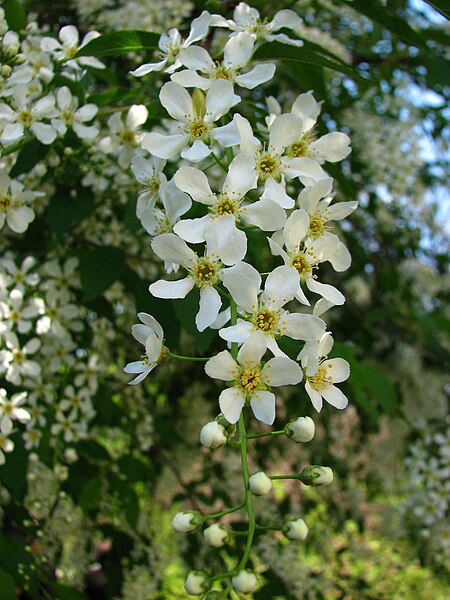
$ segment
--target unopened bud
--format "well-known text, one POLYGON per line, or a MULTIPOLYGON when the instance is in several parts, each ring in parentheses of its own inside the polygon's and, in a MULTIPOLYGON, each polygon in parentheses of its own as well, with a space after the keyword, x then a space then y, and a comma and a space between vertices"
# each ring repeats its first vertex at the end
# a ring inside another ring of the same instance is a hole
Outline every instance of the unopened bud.
POLYGON ((16 45, 10 44, 12 45, 10 45, 4 49, 4 55, 9 59, 13 58, 17 55, 19 51, 19 47, 16 45))
POLYGON ((200 571, 190 571, 184 583, 184 587, 187 593, 191 595, 201 595, 207 590, 209 586, 208 582, 208 578, 206 574, 200 571))
POLYGON ((235 434, 236 430, 236 424, 232 424, 220 413, 215 419, 219 424, 223 426, 227 434, 228 439, 229 439, 235 434))
POLYGON ((333 479, 333 470, 329 467, 316 465, 312 465, 304 468, 301 472, 298 477, 300 481, 306 485, 313 486, 328 485, 332 483, 333 479))
POLYGON ((5 65, 7 64, 1 66, 1 73, 2 77, 6 78, 9 77, 12 71, 12 67, 9 65, 5 65))
POLYGON ((240 571, 236 576, 232 577, 232 584, 235 590, 239 593, 245 594, 254 592, 257 586, 257 579, 254 573, 248 569, 240 571))
POLYGON ((201 513, 199 511, 191 510, 193 511, 178 512, 173 518, 172 522, 172 526, 173 530, 179 533, 189 533, 193 532, 198 529, 202 522, 203 521, 201 513))
POLYGON ((272 481, 264 472, 260 471, 250 476, 249 481, 249 486, 252 493, 259 496, 265 495, 271 491, 272 487, 272 481))
POLYGON ((64 457, 65 461, 69 464, 72 464, 78 460, 78 456, 76 451, 72 448, 67 448, 64 452, 64 457))
POLYGON ((216 449, 224 445, 227 441, 227 437, 226 432, 224 427, 216 421, 212 421, 203 426, 200 433, 200 441, 202 445, 208 448, 212 449, 216 449))
POLYGON ((292 420, 286 425, 284 430, 286 435, 296 443, 303 443, 311 441, 313 439, 315 432, 315 426, 314 422, 310 417, 306 416, 307 417, 299 417, 296 419, 292 420))
POLYGON ((218 524, 213 524, 204 530, 203 534, 205 541, 208 545, 219 548, 228 542, 230 538, 230 534, 228 529, 224 525, 218 524))
POLYGON ((308 528, 304 520, 301 518, 294 519, 290 518, 286 522, 282 530, 283 534, 290 540, 303 540, 307 537, 308 533, 308 528))

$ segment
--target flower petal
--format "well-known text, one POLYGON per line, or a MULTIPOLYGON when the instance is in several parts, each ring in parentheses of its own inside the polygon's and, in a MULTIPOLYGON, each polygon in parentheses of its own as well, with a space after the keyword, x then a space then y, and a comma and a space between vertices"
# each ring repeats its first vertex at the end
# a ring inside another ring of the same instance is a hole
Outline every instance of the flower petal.
POLYGON ((257 419, 265 424, 272 425, 275 419, 275 396, 272 392, 257 390, 252 396, 250 403, 254 414, 257 419))
POLYGON ((205 372, 209 377, 226 381, 231 381, 235 378, 237 370, 236 362, 228 351, 225 350, 220 352, 216 355, 209 359, 205 365, 205 372))
POLYGON ((214 287, 210 286, 205 287, 200 289, 200 297, 199 310, 196 316, 195 321, 197 327, 200 332, 204 331, 208 327, 215 321, 218 315, 222 302, 220 295, 214 287))
POLYGON ((222 391, 219 397, 219 405, 222 413, 227 420, 228 421, 233 424, 238 421, 242 410, 245 404, 245 397, 243 391, 233 387, 222 391))
POLYGON ((170 281, 160 280, 150 285, 149 290, 153 296, 161 298, 170 299, 185 298, 188 293, 192 290, 195 284, 194 280, 191 278, 186 278, 176 281, 170 281))
POLYGON ((265 380, 269 386, 296 385, 302 380, 303 376, 302 370, 297 362, 289 358, 277 356, 268 361, 265 365, 262 371, 265 380))

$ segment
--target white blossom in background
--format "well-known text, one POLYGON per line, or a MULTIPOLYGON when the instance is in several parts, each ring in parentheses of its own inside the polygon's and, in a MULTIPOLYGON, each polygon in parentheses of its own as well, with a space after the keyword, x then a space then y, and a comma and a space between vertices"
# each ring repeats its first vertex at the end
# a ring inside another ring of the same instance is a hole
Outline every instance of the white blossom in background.
POLYGON ((44 311, 44 304, 42 300, 38 298, 29 298, 24 307, 24 299, 23 292, 18 289, 12 289, 9 295, 4 302, 0 301, 0 333, 2 333, 16 329, 18 333, 22 334, 27 333, 31 330, 34 319, 44 311))
POLYGON ((24 345, 21 345, 16 334, 12 332, 2 334, 6 349, 0 351, 0 374, 4 372, 5 380, 15 385, 20 385, 23 377, 38 377, 41 371, 41 366, 37 361, 27 358, 33 355, 39 350, 41 343, 39 339, 35 337, 26 342, 24 345))
POLYGON ((30 413, 24 408, 21 406, 27 401, 27 392, 14 393, 9 400, 5 389, 0 388, 0 432, 7 435, 13 430, 13 421, 17 420, 21 423, 25 423, 31 420, 30 413))
POLYGON ((124 121, 120 112, 114 113, 108 120, 108 125, 110 134, 99 141, 99 149, 106 154, 113 154, 117 159, 120 167, 127 168, 130 164, 136 148, 139 147, 146 134, 141 131, 141 127, 146 121, 148 117, 148 109, 143 105, 132 105, 127 113, 124 121))
POLYGON ((18 233, 24 233, 35 217, 35 213, 31 205, 32 205, 35 199, 43 195, 43 192, 36 192, 25 190, 23 184, 11 178, 5 172, 0 172, 0 230, 6 223, 13 232, 18 233))
POLYGON ((66 85, 58 89, 56 96, 56 105, 60 112, 59 115, 51 120, 52 125, 60 135, 65 135, 68 128, 72 128, 79 138, 91 140, 98 135, 99 129, 93 125, 87 125, 86 123, 92 120, 96 115, 98 111, 98 107, 94 104, 86 104, 78 108, 78 99, 72 94, 66 85))
POLYGON ((135 324, 132 328, 132 334, 135 339, 145 346, 145 353, 141 358, 141 360, 129 363, 123 369, 125 373, 137 375, 136 377, 128 383, 135 385, 141 382, 157 365, 160 359, 163 348, 164 333, 160 324, 149 314, 142 312, 137 314, 142 324, 135 324))
POLYGON ((50 37, 46 37, 42 38, 41 49, 52 54, 55 60, 59 62, 63 62, 66 67, 79 72, 84 67, 90 67, 98 69, 104 69, 105 65, 95 57, 88 56, 84 57, 74 58, 79 49, 86 45, 86 44, 100 35, 97 31, 90 31, 85 35, 80 44, 79 37, 79 33, 76 27, 72 25, 68 25, 61 28, 58 35, 58 39, 50 37))

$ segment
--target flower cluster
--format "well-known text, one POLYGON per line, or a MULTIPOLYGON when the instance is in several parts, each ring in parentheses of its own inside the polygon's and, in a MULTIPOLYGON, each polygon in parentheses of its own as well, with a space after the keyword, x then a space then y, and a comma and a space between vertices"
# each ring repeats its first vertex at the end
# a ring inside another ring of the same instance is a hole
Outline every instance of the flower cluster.
MULTIPOLYGON (((321 108, 311 92, 301 93, 286 112, 275 98, 257 104, 256 119, 244 109, 253 89, 273 78, 276 66, 272 63, 253 64, 253 53, 262 39, 291 44, 301 43, 275 31, 297 26, 300 18, 290 10, 280 11, 271 22, 261 21, 257 11, 240 2, 231 21, 204 11, 193 23, 185 41, 175 29, 161 36, 162 60, 138 66, 131 74, 144 79, 149 72, 162 71, 171 79, 160 88, 160 102, 170 116, 164 128, 141 134, 131 165, 141 189, 135 213, 151 239, 151 247, 169 275, 150 284, 149 292, 158 299, 183 299, 196 288, 200 302, 194 322, 199 332, 214 328, 229 347, 206 361, 205 372, 210 377, 227 383, 218 400, 221 416, 202 427, 201 444, 213 449, 229 443, 240 447, 246 497, 243 504, 215 515, 203 515, 196 510, 176 514, 172 524, 176 532, 196 532, 206 521, 246 507, 250 523, 245 554, 236 568, 213 579, 231 579, 231 584, 240 594, 255 591, 258 579, 246 568, 255 528, 251 496, 269 494, 273 479, 296 479, 307 485, 328 485, 334 477, 330 468, 319 466, 305 467, 299 474, 272 476, 260 471, 250 476, 246 455, 247 434, 243 415, 249 407, 258 421, 271 426, 276 420, 277 398, 272 388, 303 383, 315 409, 321 411, 323 399, 340 410, 347 406, 347 398, 336 385, 349 378, 349 364, 342 358, 328 358, 334 341, 322 317, 329 309, 346 301, 342 293, 325 279, 330 268, 340 272, 350 267, 351 257, 333 224, 354 212, 357 202, 334 202, 333 181, 326 171, 326 164, 344 160, 350 152, 349 136, 335 130, 321 136, 314 130, 321 108), (217 27, 230 30, 228 40, 212 38, 211 54, 199 43, 217 27), (249 240, 259 240, 256 254, 249 240)), ((186 359, 166 349, 163 329, 152 315, 139 313, 141 324, 133 325, 132 334, 146 350, 139 360, 127 364, 124 371, 136 375, 131 384, 141 383, 155 367, 169 359, 186 359)), ((308 442, 314 435, 314 422, 307 416, 289 422, 283 430, 260 435, 285 434, 296 442, 308 442)), ((203 530, 206 543, 218 548, 230 540, 234 533, 222 524, 213 524, 203 530)), ((185 591, 199 596, 210 589, 212 582, 206 573, 193 571, 186 578, 185 591)), ((290 539, 305 539, 308 528, 299 516, 278 527, 290 539)))

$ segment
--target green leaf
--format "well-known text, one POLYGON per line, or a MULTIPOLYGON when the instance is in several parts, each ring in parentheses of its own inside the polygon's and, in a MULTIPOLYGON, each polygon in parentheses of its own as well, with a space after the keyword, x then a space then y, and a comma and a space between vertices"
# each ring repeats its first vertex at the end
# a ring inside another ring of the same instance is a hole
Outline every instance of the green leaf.
POLYGON ((90 509, 92 509, 99 505, 102 495, 103 491, 102 486, 102 480, 100 476, 88 479, 83 485, 78 499, 78 503, 84 512, 88 513, 90 509))
POLYGON ((283 44, 275 42, 267 42, 257 49, 254 55, 255 60, 260 60, 275 59, 297 63, 303 63, 328 68, 345 74, 353 78, 365 81, 368 81, 360 76, 358 72, 351 67, 342 62, 330 58, 324 50, 318 51, 318 46, 305 41, 304 47, 296 47, 283 44))
POLYGON ((17 0, 4 0, 3 4, 3 8, 5 12, 5 18, 10 28, 15 31, 18 32, 26 28, 27 20, 26 14, 24 8, 21 3, 17 0))
POLYGON ((16 585, 14 580, 12 576, 8 573, 0 569, 0 584, 1 596, 2 600, 17 600, 17 595, 15 591, 16 585))
POLYGON ((37 139, 32 139, 20 150, 15 164, 10 173, 10 176, 14 178, 22 174, 30 172, 35 165, 45 158, 49 150, 50 146, 42 144, 37 139))
POLYGON ((111 286, 116 280, 120 278, 125 269, 125 263, 123 251, 117 248, 106 246, 82 252, 80 256, 80 276, 84 292, 83 297, 84 300, 90 300, 99 296, 111 286))
POLYGON ((71 226, 82 220, 93 212, 95 208, 95 203, 92 192, 83 187, 75 198, 71 197, 68 190, 57 190, 56 194, 51 198, 48 208, 47 215, 48 221, 51 228, 57 235, 61 235, 71 226))
POLYGON ((58 600, 88 600, 85 595, 72 588, 67 587, 57 583, 50 583, 51 588, 55 595, 58 600))
POLYGON ((355 10, 368 17, 372 20, 393 33, 406 43, 422 48, 427 50, 427 46, 421 36, 409 25, 407 21, 387 12, 385 7, 377 0, 344 0, 344 3, 350 6, 355 10))
POLYGON ((441 14, 445 17, 450 20, 450 6, 448 2, 448 0, 425 0, 425 2, 431 6, 441 14))
POLYGON ((118 31, 105 34, 94 39, 84 46, 77 52, 76 57, 89 56, 101 57, 108 56, 116 56, 143 50, 154 50, 158 49, 159 34, 144 31, 134 30, 125 30, 123 31, 118 31))

